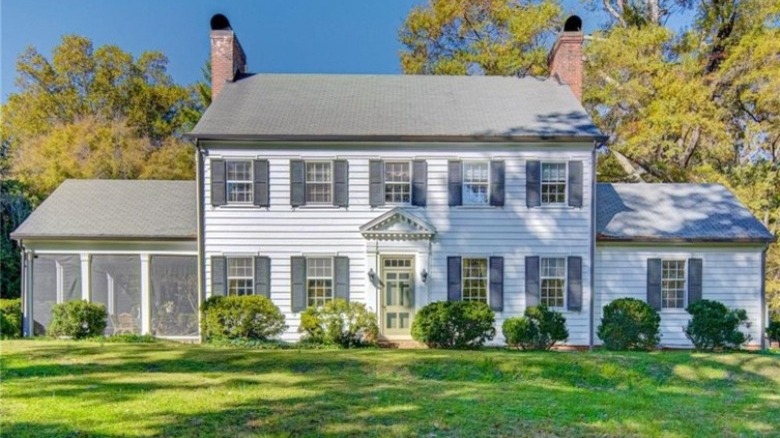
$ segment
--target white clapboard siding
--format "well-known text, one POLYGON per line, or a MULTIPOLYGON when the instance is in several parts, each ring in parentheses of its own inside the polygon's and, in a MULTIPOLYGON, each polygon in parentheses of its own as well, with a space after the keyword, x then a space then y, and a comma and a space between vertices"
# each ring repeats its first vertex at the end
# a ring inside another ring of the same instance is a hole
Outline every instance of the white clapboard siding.
MULTIPOLYGON (((745 330, 752 338, 751 344, 757 344, 760 340, 761 302, 761 247, 713 245, 707 246, 679 246, 663 245, 651 246, 598 244, 596 253, 595 298, 596 319, 594 330, 598 327, 603 313, 603 306, 618 298, 628 297, 646 300, 647 276, 647 260, 651 258, 686 260, 690 258, 701 258, 703 266, 703 299, 720 301, 728 307, 745 309, 751 322, 751 327, 745 330)), ((682 331, 691 316, 683 309, 662 309, 661 314, 661 345, 668 347, 693 347, 682 331)), ((596 343, 601 342, 596 335, 596 343)))
POLYGON ((490 144, 472 145, 410 145, 350 147, 335 148, 331 146, 290 148, 255 146, 231 147, 221 144, 210 147, 204 166, 205 190, 204 233, 205 237, 206 291, 210 295, 211 281, 210 257, 216 255, 265 255, 271 258, 271 297, 285 314, 290 328, 283 338, 291 340, 298 339, 299 315, 290 312, 290 257, 300 255, 341 255, 350 257, 350 298, 376 307, 376 290, 369 284, 367 272, 376 266, 375 243, 365 241, 358 228, 389 210, 390 206, 372 209, 369 205, 369 159, 400 160, 426 159, 428 167, 428 207, 406 207, 415 215, 436 227, 437 235, 429 251, 427 242, 381 242, 380 252, 416 254, 418 273, 424 268, 429 272, 428 284, 417 283, 417 307, 433 301, 446 299, 447 256, 503 256, 505 261, 504 311, 497 316, 498 342, 502 342, 500 327, 504 318, 521 315, 525 308, 524 281, 524 257, 530 255, 583 257, 583 308, 581 312, 565 312, 571 337, 569 344, 588 345, 590 277, 592 144, 566 146, 525 144, 512 146, 490 144), (210 160, 214 158, 260 158, 269 160, 270 208, 232 206, 212 207, 210 192, 210 160), (349 163, 349 205, 347 209, 331 207, 310 207, 290 208, 290 159, 346 159, 349 163), (503 160, 506 166, 505 207, 448 207, 448 159, 469 160, 503 160), (558 207, 528 209, 525 198, 525 168, 527 160, 565 162, 573 160, 583 161, 583 208, 558 207))

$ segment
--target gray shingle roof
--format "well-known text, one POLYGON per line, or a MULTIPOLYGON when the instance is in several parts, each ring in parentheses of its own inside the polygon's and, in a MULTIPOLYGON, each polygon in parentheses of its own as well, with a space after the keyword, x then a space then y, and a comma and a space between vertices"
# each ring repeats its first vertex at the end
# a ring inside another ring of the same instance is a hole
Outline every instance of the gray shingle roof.
POLYGON ((542 138, 587 139, 601 138, 601 134, 569 88, 553 79, 477 76, 352 75, 291 74, 255 74, 225 85, 220 94, 204 114, 189 136, 206 139, 330 140, 340 139, 371 140, 439 139, 446 140, 531 140, 542 138))
POLYGON ((67 180, 50 195, 11 235, 13 239, 44 238, 136 239, 143 240, 168 239, 196 239, 197 206, 196 185, 194 181, 109 180, 67 180))
POLYGON ((695 241, 716 242, 720 241, 769 242, 775 238, 735 197, 727 188, 717 184, 597 184, 597 236, 599 240, 630 241, 695 241))

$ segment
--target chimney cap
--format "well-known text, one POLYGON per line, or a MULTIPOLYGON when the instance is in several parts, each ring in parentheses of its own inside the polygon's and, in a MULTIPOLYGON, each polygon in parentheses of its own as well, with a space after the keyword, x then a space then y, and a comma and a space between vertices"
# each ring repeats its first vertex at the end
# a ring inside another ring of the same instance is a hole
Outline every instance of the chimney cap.
POLYGON ((210 24, 211 30, 233 30, 228 19, 225 15, 218 13, 211 17, 210 24))
POLYGON ((565 21, 563 29, 564 32, 582 32, 582 19, 576 15, 572 15, 565 21))

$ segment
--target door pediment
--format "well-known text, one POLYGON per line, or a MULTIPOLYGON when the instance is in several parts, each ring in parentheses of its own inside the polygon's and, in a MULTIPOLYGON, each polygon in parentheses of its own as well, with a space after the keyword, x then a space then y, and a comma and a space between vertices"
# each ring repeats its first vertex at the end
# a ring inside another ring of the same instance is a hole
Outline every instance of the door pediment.
POLYGON ((424 239, 431 240, 435 236, 436 232, 435 228, 427 222, 415 216, 402 208, 396 207, 360 227, 360 232, 366 239, 379 240, 420 240, 424 239))

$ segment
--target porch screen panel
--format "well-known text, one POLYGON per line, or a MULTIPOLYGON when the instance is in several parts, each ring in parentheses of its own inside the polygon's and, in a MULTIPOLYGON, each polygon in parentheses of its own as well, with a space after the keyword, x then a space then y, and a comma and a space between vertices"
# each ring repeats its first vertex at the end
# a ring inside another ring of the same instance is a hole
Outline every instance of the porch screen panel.
POLYGON ((158 336, 197 336, 198 332, 197 260, 196 256, 152 256, 150 260, 151 300, 151 326, 152 334, 158 336))
POLYGON ((34 323, 34 334, 39 335, 45 334, 51 321, 53 306, 58 303, 81 298, 81 276, 80 257, 76 255, 37 255, 33 262, 32 299, 32 312, 34 323))
POLYGON ((139 255, 94 255, 92 258, 90 279, 92 302, 105 304, 108 315, 106 334, 110 335, 124 333, 140 333, 141 321, 141 264, 139 255))

